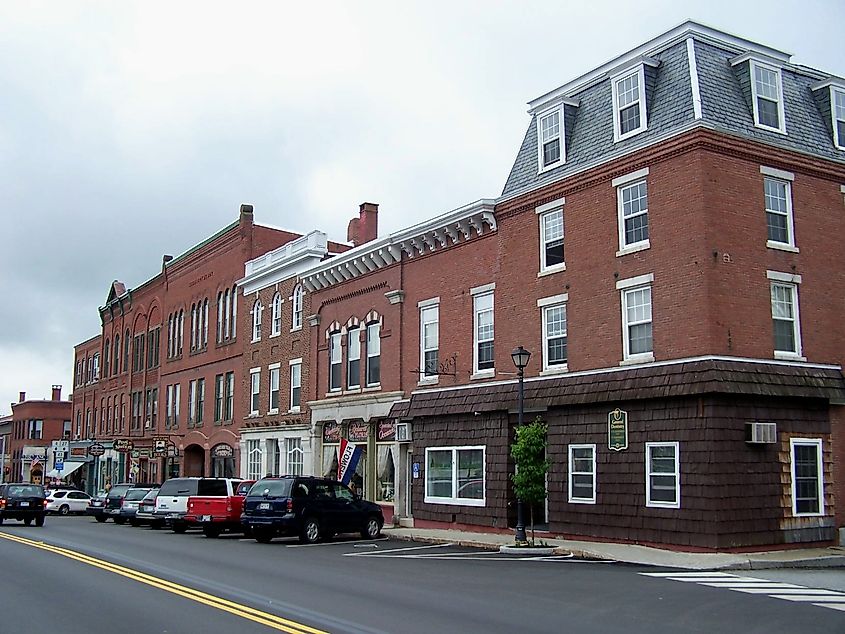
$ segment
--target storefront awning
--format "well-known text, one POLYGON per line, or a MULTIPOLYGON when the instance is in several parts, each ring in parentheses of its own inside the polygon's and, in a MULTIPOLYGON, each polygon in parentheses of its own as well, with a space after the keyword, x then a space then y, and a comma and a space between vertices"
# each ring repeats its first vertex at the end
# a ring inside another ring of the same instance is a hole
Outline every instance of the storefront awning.
POLYGON ((47 473, 47 477, 54 478, 65 478, 67 477, 81 467, 87 463, 81 462, 65 462, 64 467, 61 472, 54 469, 47 473))

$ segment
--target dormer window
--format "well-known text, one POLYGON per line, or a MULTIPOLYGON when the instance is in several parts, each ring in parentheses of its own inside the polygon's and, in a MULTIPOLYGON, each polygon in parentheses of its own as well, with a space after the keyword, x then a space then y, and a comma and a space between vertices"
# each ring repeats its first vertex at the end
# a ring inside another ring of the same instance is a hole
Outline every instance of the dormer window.
POLYGON ((787 132, 785 128, 781 72, 779 68, 762 64, 752 59, 750 64, 754 121, 755 126, 783 133, 787 132))
MULTIPOLYGON (((614 143, 626 139, 646 130, 647 126, 645 60, 634 68, 630 68, 611 76, 614 117, 614 143)), ((656 67, 657 61, 649 60, 649 67, 656 67)))
POLYGON ((835 87, 831 87, 831 106, 833 121, 834 143, 837 148, 841 150, 845 150, 845 89, 840 89, 835 87))
POLYGON ((562 137, 561 112, 560 107, 546 114, 538 116, 539 161, 541 171, 559 164, 563 162, 562 147, 562 137))

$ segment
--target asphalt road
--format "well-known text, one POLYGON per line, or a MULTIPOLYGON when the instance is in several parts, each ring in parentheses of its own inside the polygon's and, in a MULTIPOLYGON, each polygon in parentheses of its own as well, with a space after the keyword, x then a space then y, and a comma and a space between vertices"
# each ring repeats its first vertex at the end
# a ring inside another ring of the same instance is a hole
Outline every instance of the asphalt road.
POLYGON ((143 634, 245 633, 279 631, 298 633, 449 633, 670 632, 845 632, 845 593, 825 592, 824 587, 839 589, 845 573, 786 572, 787 580, 770 571, 743 572, 711 578, 649 568, 560 558, 520 560, 485 551, 395 541, 363 542, 353 538, 305 547, 292 540, 275 540, 267 546, 231 535, 213 540, 191 532, 185 535, 109 523, 99 524, 86 517, 50 517, 42 529, 7 521, 0 529, 0 632, 40 631, 70 634, 104 631, 143 634))

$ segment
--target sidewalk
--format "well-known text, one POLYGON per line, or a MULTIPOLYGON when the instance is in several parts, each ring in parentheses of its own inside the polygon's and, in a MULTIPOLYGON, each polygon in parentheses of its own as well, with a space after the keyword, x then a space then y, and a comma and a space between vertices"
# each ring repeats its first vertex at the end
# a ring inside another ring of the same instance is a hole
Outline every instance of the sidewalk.
MULTIPOLYGON (((689 553, 632 544, 609 543, 554 539, 548 539, 544 537, 543 541, 554 547, 556 554, 572 554, 580 558, 614 561, 633 564, 697 570, 789 568, 818 568, 845 567, 845 548, 815 548, 748 553, 689 553)), ((451 544, 497 550, 501 546, 513 545, 513 534, 471 532, 443 529, 401 528, 385 527, 383 532, 386 536, 415 542, 451 544)))

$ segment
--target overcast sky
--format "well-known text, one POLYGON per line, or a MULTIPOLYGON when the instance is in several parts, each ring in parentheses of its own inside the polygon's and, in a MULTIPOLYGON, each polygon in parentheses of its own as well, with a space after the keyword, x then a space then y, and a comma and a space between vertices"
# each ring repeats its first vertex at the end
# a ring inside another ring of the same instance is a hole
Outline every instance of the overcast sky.
POLYGON ((493 2, 237 2, 57 2, 1 2, 0 7, 0 206, 3 222, 0 258, 0 415, 9 413, 21 390, 31 398, 49 398, 51 384, 63 384, 65 397, 72 389, 73 346, 101 332, 97 311, 115 278, 134 288, 159 272, 163 253, 177 255, 236 219, 240 203, 254 203, 256 222, 304 232, 317 228, 342 241, 349 221, 363 201, 379 202, 381 236, 475 200, 499 195, 528 125, 527 102, 690 18, 794 54, 793 61, 845 76, 842 31, 845 3, 840 0, 788 2, 687 1, 493 2))

